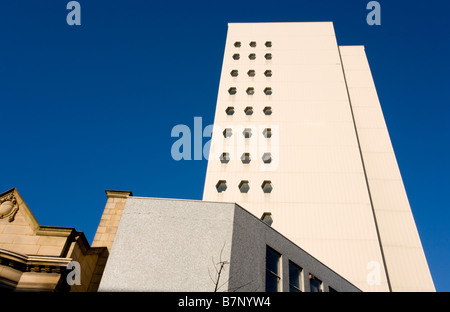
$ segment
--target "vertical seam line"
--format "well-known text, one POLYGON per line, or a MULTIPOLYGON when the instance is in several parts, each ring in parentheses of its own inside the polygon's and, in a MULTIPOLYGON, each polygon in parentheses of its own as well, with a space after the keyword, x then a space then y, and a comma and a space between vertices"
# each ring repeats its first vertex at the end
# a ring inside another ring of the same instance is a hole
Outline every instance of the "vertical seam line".
POLYGON ((357 128, 353 110, 352 102, 350 96, 349 90, 346 77, 343 63, 340 48, 338 45, 338 50, 340 59, 341 67, 345 84, 351 113, 355 132, 362 165, 367 188, 373 217, 379 244, 381 254, 387 280, 389 291, 392 292, 392 287, 391 285, 388 271, 385 257, 378 226, 376 215, 374 207, 371 193, 365 165, 357 128))

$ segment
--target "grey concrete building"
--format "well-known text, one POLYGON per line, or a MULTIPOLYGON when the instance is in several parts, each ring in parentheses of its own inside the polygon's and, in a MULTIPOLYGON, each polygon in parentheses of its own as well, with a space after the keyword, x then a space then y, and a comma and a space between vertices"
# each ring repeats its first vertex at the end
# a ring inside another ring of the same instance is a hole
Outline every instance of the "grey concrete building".
POLYGON ((235 203, 211 202, 201 201, 136 197, 130 196, 125 192, 126 199, 101 282, 98 291, 162 291, 166 292, 189 291, 231 291, 263 292, 268 291, 323 291, 356 292, 360 290, 345 279, 323 264, 270 226, 270 215, 265 215, 263 221, 235 203))

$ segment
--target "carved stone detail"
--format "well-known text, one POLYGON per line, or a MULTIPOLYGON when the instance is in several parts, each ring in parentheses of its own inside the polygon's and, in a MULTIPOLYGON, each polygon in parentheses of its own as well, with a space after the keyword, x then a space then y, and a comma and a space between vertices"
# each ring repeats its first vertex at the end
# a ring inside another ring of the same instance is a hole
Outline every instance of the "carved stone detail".
POLYGON ((9 216, 9 222, 15 221, 14 220, 15 216, 19 209, 16 198, 15 197, 13 192, 10 193, 0 198, 0 219, 8 218, 9 216))

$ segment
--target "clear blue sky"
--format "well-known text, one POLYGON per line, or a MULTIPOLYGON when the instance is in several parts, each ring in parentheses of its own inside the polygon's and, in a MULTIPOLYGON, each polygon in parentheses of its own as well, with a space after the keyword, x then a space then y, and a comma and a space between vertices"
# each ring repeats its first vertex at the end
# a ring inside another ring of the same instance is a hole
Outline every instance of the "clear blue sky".
POLYGON ((207 160, 174 162, 170 153, 172 143, 171 128, 178 124, 185 124, 193 128, 194 116, 202 116, 204 127, 213 121, 228 22, 288 22, 333 21, 339 45, 364 45, 411 206, 437 290, 450 292, 450 230, 449 179, 450 139, 450 39, 450 3, 446 1, 381 1, 381 26, 370 26, 366 24, 367 0, 349 1, 268 1, 220 0, 198 1, 137 0, 103 1, 81 0, 81 26, 68 26, 66 22, 66 0, 50 1, 0 1, 0 132, 1 136, 0 171, 0 193, 16 186, 42 225, 68 226, 84 232, 91 243, 106 201, 104 189, 131 190, 136 196, 201 199, 207 160))

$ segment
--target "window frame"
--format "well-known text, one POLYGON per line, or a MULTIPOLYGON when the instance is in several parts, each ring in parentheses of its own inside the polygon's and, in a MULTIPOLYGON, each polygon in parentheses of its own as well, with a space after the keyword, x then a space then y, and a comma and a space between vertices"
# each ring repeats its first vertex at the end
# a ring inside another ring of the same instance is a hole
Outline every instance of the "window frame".
POLYGON ((289 291, 292 292, 303 292, 303 282, 302 284, 303 269, 298 265, 290 260, 289 261, 289 291), (291 283, 291 267, 293 267, 296 269, 298 269, 298 286, 291 283), (297 291, 293 291, 291 290, 293 288, 297 291))
POLYGON ((267 276, 269 275, 275 277, 277 282, 276 288, 276 292, 280 292, 281 290, 281 275, 282 277, 281 270, 281 254, 274 249, 267 245, 266 244, 266 248, 265 269, 266 276, 265 285, 265 291, 268 292, 273 292, 268 290, 268 281, 267 276), (274 272, 269 269, 268 266, 268 258, 269 252, 277 256, 277 264, 276 262, 277 270, 279 272, 274 272))
POLYGON ((313 280, 318 282, 318 286, 317 289, 318 291, 313 291, 315 292, 323 292, 323 284, 322 280, 311 274, 309 276, 310 292, 313 292, 312 289, 311 285, 311 281, 313 281, 313 280))

